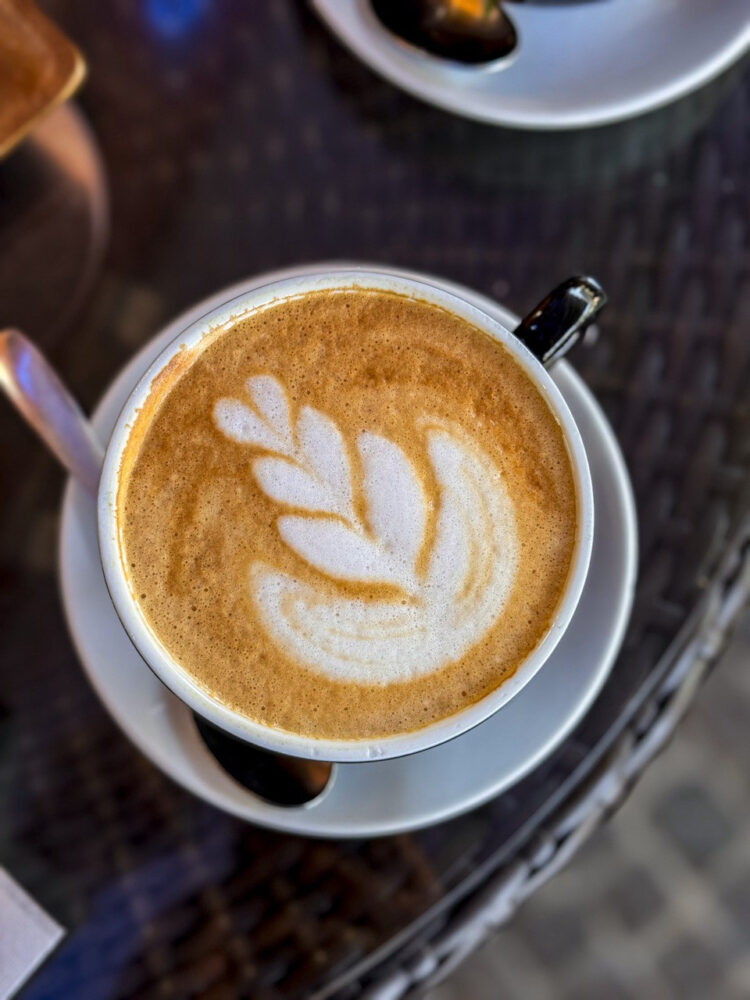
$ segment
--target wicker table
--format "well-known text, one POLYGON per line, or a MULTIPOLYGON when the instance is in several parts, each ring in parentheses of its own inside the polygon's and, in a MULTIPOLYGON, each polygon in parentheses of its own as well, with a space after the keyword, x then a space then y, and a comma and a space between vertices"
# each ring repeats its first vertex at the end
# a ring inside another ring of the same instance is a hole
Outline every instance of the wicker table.
POLYGON ((30 328, 88 407, 131 353, 171 315, 222 285, 271 267, 335 257, 379 261, 444 274, 524 310, 561 277, 579 270, 597 274, 611 295, 598 342, 575 359, 616 428, 631 468, 640 514, 642 574, 626 643, 607 686, 580 727, 553 756, 513 790, 472 814, 421 833, 369 842, 312 842, 245 826, 185 794, 135 751, 109 719, 82 676, 64 626, 55 577, 55 541, 62 476, 7 407, 0 408, 0 631, 0 855, 4 864, 70 932, 60 948, 25 991, 28 998, 157 998, 399 997, 437 979, 559 867, 611 809, 666 739, 727 637, 748 590, 748 381, 750 302, 749 75, 740 67, 698 95, 634 123, 576 135, 526 135, 471 125, 418 104, 378 80, 340 49, 302 4, 104 3, 58 1, 46 5, 87 54, 91 74, 81 100, 100 141, 111 189, 112 237, 103 272, 75 326, 30 328))

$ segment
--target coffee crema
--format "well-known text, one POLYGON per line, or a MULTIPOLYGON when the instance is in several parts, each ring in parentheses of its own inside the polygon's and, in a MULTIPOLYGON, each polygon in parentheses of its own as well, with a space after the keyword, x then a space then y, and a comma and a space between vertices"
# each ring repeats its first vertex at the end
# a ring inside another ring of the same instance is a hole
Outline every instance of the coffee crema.
POLYGON ((577 537, 577 500, 573 474, 562 430, 544 397, 507 350, 465 320, 428 302, 381 290, 348 289, 308 293, 272 303, 207 336, 197 353, 179 355, 155 384, 133 427, 121 465, 118 506, 121 552, 132 593, 154 634, 172 656, 213 698, 267 726, 321 738, 369 738, 417 730, 473 704, 508 679, 548 631, 565 589, 577 537))

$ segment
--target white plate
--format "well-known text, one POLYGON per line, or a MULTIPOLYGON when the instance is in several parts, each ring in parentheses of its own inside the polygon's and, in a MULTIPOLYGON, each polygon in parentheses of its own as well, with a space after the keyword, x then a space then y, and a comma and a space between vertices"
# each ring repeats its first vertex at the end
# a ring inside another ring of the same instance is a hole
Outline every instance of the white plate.
POLYGON ((454 70, 394 42, 376 21, 367 0, 311 0, 314 7, 340 41, 373 70, 416 97, 456 114, 495 124, 530 129, 563 129, 608 124, 660 107, 703 85, 740 58, 750 45, 750 0, 611 0, 555 6, 509 3, 507 9, 521 37, 516 57, 508 66, 493 72, 454 70))
MULTIPOLYGON (((636 526, 634 506, 627 473, 612 431, 594 399, 570 366, 561 361, 553 375, 579 425, 588 452, 594 487, 596 529, 589 577, 571 625, 544 669, 505 707, 481 725, 449 743, 409 757, 385 761, 338 765, 324 795, 307 806, 291 808, 274 807, 249 792, 222 770, 198 736, 191 712, 166 689, 140 658, 121 625, 106 589, 98 554, 94 502, 71 480, 65 494, 60 543, 61 577, 66 616, 79 655, 93 687, 119 726, 140 750, 177 782, 212 804, 242 818, 275 829, 317 836, 345 837, 382 835, 405 831, 448 819, 488 801, 525 775, 558 745, 580 720, 605 681, 620 645, 631 606, 636 572, 636 526)), ((178 332, 222 301, 268 282, 330 266, 321 264, 265 274, 224 291, 175 320, 135 357, 110 387, 91 418, 105 441, 129 392, 145 368, 178 332)), ((511 313, 481 295, 443 281, 444 286, 472 301, 512 329, 517 320, 511 313)))

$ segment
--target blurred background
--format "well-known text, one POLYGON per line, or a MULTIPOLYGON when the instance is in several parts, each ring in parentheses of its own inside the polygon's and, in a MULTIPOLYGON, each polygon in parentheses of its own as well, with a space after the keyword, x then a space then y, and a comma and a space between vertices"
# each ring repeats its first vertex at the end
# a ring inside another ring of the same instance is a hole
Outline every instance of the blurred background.
POLYGON ((742 1000, 750 995, 750 746, 747 735, 750 712, 750 617, 746 616, 736 637, 671 744, 606 828, 597 832, 571 865, 526 903, 508 928, 501 930, 442 985, 429 994, 429 1000, 628 1000, 635 997, 651 1000, 742 1000))

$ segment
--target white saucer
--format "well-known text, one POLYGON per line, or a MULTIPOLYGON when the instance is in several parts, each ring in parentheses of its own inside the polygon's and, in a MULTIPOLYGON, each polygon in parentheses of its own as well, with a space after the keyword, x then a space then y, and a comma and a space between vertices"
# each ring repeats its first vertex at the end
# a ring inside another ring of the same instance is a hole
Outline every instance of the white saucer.
POLYGON ((512 63, 493 72, 457 70, 397 44, 379 26, 367 0, 312 0, 313 6, 341 42, 373 70, 416 97, 456 114, 499 125, 533 129, 561 129, 597 126, 622 120, 667 104, 708 82, 742 56, 750 45, 750 8, 746 0, 603 0, 559 5, 508 4, 507 10, 517 29, 521 42, 512 63))
MULTIPOLYGON (((589 707, 608 674, 622 639, 632 601, 636 569, 636 530, 635 509, 625 466, 612 432, 599 406, 569 364, 559 363, 553 374, 577 421, 588 452, 594 486, 596 529, 589 577, 573 621, 547 665, 510 703, 481 725, 449 743, 406 758, 335 766, 334 777, 322 796, 307 806, 290 808, 272 806, 245 789, 224 772, 199 738, 191 712, 166 689, 140 658, 121 625, 108 595, 99 561, 94 502, 71 480, 65 494, 60 543, 61 579, 67 620, 79 655, 93 687, 119 726, 140 750, 177 782, 212 804, 246 820, 280 830, 316 836, 346 837, 390 834, 429 825, 457 815, 488 801, 530 771, 570 732, 589 707)), ((105 441, 129 392, 152 359, 180 331, 222 301, 267 282, 330 266, 320 264, 261 275, 210 298, 174 321, 130 362, 106 393, 91 420, 105 441)), ((443 282, 512 329, 517 318, 492 301, 459 286, 443 282)))

